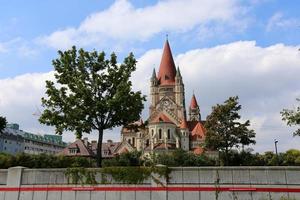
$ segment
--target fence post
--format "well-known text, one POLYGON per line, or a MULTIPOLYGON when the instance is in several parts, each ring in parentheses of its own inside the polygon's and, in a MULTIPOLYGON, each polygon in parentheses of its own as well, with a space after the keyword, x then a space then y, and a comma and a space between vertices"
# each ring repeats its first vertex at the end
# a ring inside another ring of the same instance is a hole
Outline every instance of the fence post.
POLYGON ((7 181, 6 185, 9 186, 19 187, 21 186, 22 178, 22 173, 24 168, 25 170, 25 167, 18 166, 16 167, 12 167, 8 169, 7 181))

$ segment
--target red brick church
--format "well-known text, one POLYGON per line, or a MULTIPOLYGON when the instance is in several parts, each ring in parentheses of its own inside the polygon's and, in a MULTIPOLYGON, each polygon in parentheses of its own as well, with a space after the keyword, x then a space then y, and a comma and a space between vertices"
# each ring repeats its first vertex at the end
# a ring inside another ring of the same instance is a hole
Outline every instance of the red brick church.
MULTIPOLYGON (((136 149, 145 153, 171 151, 180 148, 187 151, 192 151, 197 154, 201 154, 203 150, 202 146, 205 138, 205 130, 201 118, 200 109, 194 94, 191 98, 188 108, 186 108, 185 101, 185 90, 182 76, 179 67, 176 69, 171 50, 168 40, 166 40, 159 68, 157 74, 155 69, 153 69, 153 73, 150 79, 150 99, 149 116, 145 123, 141 120, 133 124, 139 128, 133 128, 123 127, 121 133, 121 143, 117 149, 119 152, 130 151, 136 149), (186 111, 186 110, 188 110, 188 116, 186 111)), ((182 69, 183 71, 185 66, 184 65, 182 69)))

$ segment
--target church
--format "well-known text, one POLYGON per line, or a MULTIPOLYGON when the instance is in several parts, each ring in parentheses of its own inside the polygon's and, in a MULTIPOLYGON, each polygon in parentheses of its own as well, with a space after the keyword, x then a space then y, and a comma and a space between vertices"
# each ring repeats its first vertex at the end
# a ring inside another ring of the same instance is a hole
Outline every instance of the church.
POLYGON ((140 120, 122 128, 121 133, 121 143, 114 152, 122 153, 137 150, 147 154, 148 153, 160 153, 174 150, 180 148, 187 151, 191 151, 197 154, 202 154, 205 137, 204 121, 201 120, 200 108, 194 93, 192 96, 189 104, 187 108, 186 107, 184 81, 178 66, 176 69, 172 54, 168 38, 164 45, 163 52, 158 72, 157 74, 154 68, 150 81, 150 97, 149 116, 146 121, 140 120))

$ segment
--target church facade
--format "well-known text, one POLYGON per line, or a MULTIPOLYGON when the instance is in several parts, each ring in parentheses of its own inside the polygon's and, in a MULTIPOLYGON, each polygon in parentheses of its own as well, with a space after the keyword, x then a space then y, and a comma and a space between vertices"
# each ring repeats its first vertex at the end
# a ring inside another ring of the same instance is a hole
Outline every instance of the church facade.
POLYGON ((120 153, 134 150, 142 151, 145 153, 157 153, 175 150, 180 148, 187 151, 192 151, 196 154, 200 154, 204 151, 202 147, 205 139, 205 130, 203 124, 205 123, 201 119, 200 109, 194 94, 193 95, 187 109, 186 110, 185 97, 185 88, 182 75, 178 66, 176 70, 171 50, 168 40, 166 40, 158 72, 157 74, 154 68, 150 81, 150 98, 149 117, 144 123, 143 120, 135 122, 129 126, 123 127, 121 131, 121 143, 118 148, 118 153, 120 153))

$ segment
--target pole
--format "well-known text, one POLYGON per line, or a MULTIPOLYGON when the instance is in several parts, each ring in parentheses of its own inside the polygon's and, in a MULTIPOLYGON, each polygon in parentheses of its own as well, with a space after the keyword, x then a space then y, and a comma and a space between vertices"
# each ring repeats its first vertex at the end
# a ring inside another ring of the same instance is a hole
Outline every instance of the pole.
POLYGON ((275 139, 274 142, 275 146, 275 150, 276 156, 277 165, 279 165, 278 153, 277 146, 278 140, 275 139))

